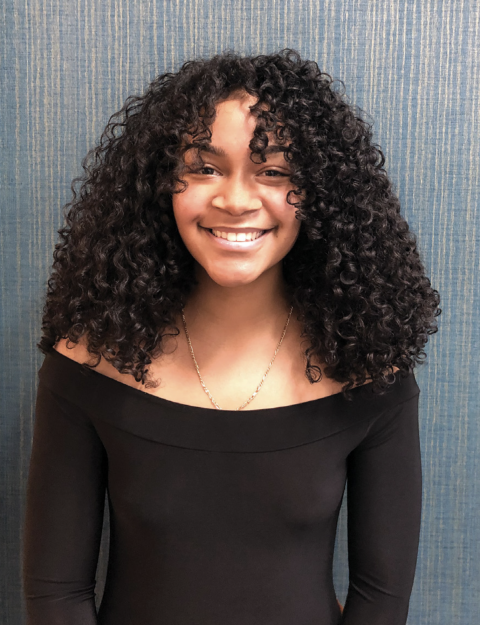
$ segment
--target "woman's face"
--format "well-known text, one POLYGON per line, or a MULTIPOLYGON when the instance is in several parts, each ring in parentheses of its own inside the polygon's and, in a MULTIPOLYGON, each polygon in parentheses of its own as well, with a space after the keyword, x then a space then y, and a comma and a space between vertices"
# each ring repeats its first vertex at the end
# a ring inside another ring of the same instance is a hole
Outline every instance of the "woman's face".
MULTIPOLYGON (((174 214, 180 234, 188 250, 213 281, 222 286, 237 286, 249 284, 274 267, 278 265, 292 247, 298 235, 300 223, 295 216, 295 207, 286 202, 287 191, 296 187, 290 183, 290 167, 281 151, 266 154, 267 162, 256 164, 250 158, 249 143, 253 136, 255 120, 248 107, 255 103, 255 97, 247 95, 243 98, 228 100, 218 104, 216 118, 211 128, 212 136, 208 151, 201 152, 205 164, 201 170, 195 163, 195 153, 191 149, 184 156, 186 168, 181 177, 189 184, 185 192, 173 194, 172 198, 174 214)), ((255 160, 260 161, 259 155, 254 155, 255 160)))

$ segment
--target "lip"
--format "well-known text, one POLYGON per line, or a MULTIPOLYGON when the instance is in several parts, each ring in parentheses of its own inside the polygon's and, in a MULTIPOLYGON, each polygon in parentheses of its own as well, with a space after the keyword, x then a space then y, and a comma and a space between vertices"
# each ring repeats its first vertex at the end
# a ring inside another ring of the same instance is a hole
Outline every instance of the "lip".
POLYGON ((251 227, 236 227, 238 228, 231 227, 215 226, 211 227, 207 227, 199 226, 208 230, 216 230, 226 232, 242 233, 246 233, 271 230, 271 228, 251 227))
POLYGON ((201 227, 201 228, 209 238, 213 244, 215 244, 221 249, 236 251, 249 251, 257 248, 261 246, 267 236, 271 234, 272 229, 267 230, 263 235, 252 241, 238 242, 216 237, 209 229, 201 227))

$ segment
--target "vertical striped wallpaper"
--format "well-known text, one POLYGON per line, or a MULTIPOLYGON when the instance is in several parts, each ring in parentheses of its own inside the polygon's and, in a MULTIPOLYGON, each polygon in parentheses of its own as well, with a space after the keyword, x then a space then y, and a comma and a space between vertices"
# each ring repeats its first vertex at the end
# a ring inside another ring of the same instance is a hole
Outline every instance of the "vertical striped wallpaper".
MULTIPOLYGON (((249 54, 268 53, 290 46, 345 83, 348 97, 373 118, 376 141, 386 153, 386 167, 395 184, 405 216, 418 238, 420 250, 433 285, 442 295, 439 331, 427 345, 428 362, 415 371, 421 391, 420 410, 424 478, 423 519, 417 570, 408 620, 410 625, 473 625, 480 614, 479 405, 479 319, 480 71, 479 54, 480 0, 169 0, 68 0, 4 0, 0 7, 0 145, 1 149, 0 308, 0 481, 2 504, 0 512, 0 621, 9 625, 22 625, 25 619, 21 593, 20 552, 26 475, 30 450, 37 371, 43 358, 36 348, 43 297, 63 205, 71 198, 70 181, 81 172, 81 160, 98 139, 110 115, 121 107, 128 94, 141 92, 156 74, 177 69, 189 58, 212 55, 228 48, 249 54)), ((342 508, 335 560, 335 583, 341 601, 347 590, 346 509, 342 508)), ((106 553, 99 568, 100 589, 106 553)))

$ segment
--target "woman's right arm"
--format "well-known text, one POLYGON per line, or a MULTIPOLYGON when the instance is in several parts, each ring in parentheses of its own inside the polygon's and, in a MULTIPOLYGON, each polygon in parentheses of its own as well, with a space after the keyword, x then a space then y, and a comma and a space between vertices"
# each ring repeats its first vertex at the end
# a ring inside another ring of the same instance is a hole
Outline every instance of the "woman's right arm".
POLYGON ((95 604, 95 577, 102 526, 107 475, 107 461, 105 449, 90 420, 79 407, 69 402, 40 381, 37 398, 32 450, 28 479, 23 554, 23 580, 27 611, 27 625, 93 625, 97 623, 95 604))

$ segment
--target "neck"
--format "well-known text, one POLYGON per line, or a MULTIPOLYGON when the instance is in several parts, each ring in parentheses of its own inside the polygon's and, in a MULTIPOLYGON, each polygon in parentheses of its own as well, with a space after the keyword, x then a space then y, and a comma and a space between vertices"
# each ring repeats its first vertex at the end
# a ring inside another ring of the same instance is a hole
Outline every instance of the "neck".
POLYGON ((290 310, 280 263, 264 273, 252 283, 233 287, 224 287, 213 281, 201 267, 197 267, 198 285, 185 306, 185 315, 190 333, 202 337, 202 341, 214 340, 217 345, 227 341, 232 345, 246 341, 250 342, 259 336, 264 335, 265 331, 284 326, 290 310))

